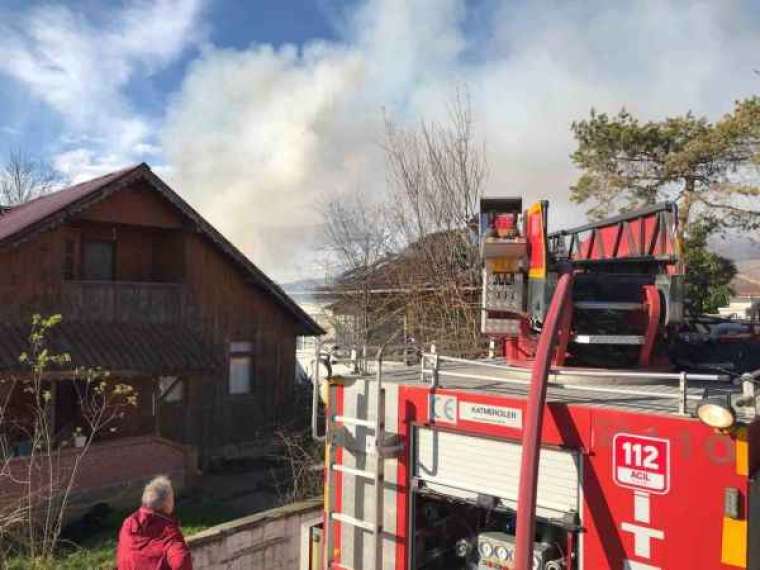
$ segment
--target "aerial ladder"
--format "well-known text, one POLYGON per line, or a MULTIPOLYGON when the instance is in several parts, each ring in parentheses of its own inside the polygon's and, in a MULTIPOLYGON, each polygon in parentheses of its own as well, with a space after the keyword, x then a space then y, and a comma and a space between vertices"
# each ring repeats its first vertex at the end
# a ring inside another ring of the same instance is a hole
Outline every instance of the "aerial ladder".
MULTIPOLYGON (((683 313, 682 286, 683 270, 678 239, 676 206, 672 203, 663 203, 612 218, 551 234, 547 234, 548 202, 539 202, 523 213, 520 199, 484 199, 481 203, 481 250, 484 258, 483 333, 493 335, 498 334, 503 340, 508 361, 532 365, 532 371, 523 436, 516 534, 516 570, 531 570, 533 563, 533 544, 535 532, 535 507, 540 445, 548 377, 551 366, 565 364, 570 343, 592 345, 637 346, 637 366, 645 368, 653 364, 656 337, 682 320, 683 313), (644 314, 637 319, 623 318, 621 323, 642 329, 623 332, 578 331, 578 313, 584 311, 644 314), (587 297, 593 294, 593 300, 573 301, 574 284, 587 297), (606 280, 611 280, 616 286, 611 288, 606 280), (518 230, 520 217, 523 231, 518 230)), ((577 355, 582 362, 583 353, 581 349, 577 355)))

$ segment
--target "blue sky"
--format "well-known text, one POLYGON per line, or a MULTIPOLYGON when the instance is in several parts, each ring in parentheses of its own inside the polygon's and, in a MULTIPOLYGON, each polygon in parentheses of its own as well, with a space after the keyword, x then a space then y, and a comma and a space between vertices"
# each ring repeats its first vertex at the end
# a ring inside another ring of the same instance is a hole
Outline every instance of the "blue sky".
POLYGON ((569 123, 588 114, 590 107, 613 112, 624 106, 647 119, 689 111, 715 118, 731 110, 733 101, 759 92, 760 3, 752 0, 632 0, 627 2, 542 0, 74 0, 0 0, 0 155, 15 147, 49 160, 64 180, 77 181, 144 160, 262 267, 282 279, 308 274, 315 267, 316 233, 307 229, 320 226, 319 203, 362 189, 374 194, 388 191, 382 153, 383 112, 402 125, 445 118, 447 105, 456 88, 466 88, 471 99, 476 137, 484 143, 489 163, 486 193, 551 199, 553 222, 565 224, 582 220, 582 210, 568 203, 568 188, 577 174, 568 159, 573 147, 569 123))
MULTIPOLYGON (((197 42, 191 42, 172 59, 156 69, 139 70, 123 87, 123 93, 134 109, 156 121, 160 121, 166 109, 169 98, 180 86, 189 62, 197 58, 205 43, 221 48, 245 49, 253 42, 278 46, 285 44, 299 44, 316 39, 334 40, 343 14, 351 8, 351 2, 336 2, 332 0, 231 0, 223 2, 198 3, 196 27, 202 31, 197 42)), ((0 153, 19 148, 44 156, 51 156, 72 146, 68 138, 68 128, 58 112, 39 98, 30 96, 29 86, 8 74, 0 74, 0 153)), ((118 0, 77 0, 58 3, 87 24, 95 27, 106 25, 126 3, 118 0)), ((45 9, 57 3, 22 0, 5 0, 0 6, 0 20, 16 33, 23 36, 35 9, 45 9)), ((146 157, 161 160, 158 153, 146 157)))

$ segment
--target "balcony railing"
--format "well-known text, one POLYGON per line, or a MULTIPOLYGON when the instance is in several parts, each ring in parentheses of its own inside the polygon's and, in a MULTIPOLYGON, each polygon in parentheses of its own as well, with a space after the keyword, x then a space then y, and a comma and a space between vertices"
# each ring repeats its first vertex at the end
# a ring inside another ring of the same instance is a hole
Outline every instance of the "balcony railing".
POLYGON ((187 307, 188 295, 183 284, 167 283, 101 281, 65 281, 63 287, 63 291, 61 313, 69 320, 86 320, 104 322, 130 322, 177 323, 183 322, 187 316, 187 307))

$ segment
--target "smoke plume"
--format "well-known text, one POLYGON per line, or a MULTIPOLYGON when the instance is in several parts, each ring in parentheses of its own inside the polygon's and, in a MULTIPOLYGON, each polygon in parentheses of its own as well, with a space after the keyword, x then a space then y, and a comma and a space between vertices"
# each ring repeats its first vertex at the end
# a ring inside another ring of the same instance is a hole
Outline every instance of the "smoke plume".
POLYGON ((339 39, 278 48, 255 43, 244 50, 208 48, 191 66, 181 89, 174 97, 161 138, 174 185, 264 270, 281 279, 309 276, 318 270, 319 202, 360 188, 379 193, 386 192, 387 182, 380 145, 383 111, 402 123, 444 118, 447 100, 458 85, 467 85, 472 101, 476 130, 487 146, 489 168, 487 194, 551 199, 551 224, 566 225, 583 222, 583 209, 569 204, 567 191, 575 176, 569 157, 574 145, 569 127, 572 121, 587 116, 591 107, 614 113, 623 106, 647 119, 690 110, 716 118, 731 109, 734 99, 756 93, 760 80, 753 71, 760 48, 759 20, 750 2, 689 2, 644 0, 631 3, 485 2, 476 6, 464 0, 369 0, 338 17, 339 39))

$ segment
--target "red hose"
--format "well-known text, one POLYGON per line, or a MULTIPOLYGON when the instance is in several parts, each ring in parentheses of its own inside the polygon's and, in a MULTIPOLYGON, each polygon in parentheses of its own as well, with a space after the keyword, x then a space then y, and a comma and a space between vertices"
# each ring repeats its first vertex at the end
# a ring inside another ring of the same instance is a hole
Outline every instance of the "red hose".
POLYGON ((533 570, 533 547, 535 532, 535 514, 540 443, 548 376, 550 371, 554 345, 563 315, 573 309, 570 305, 573 277, 571 273, 564 273, 559 279, 551 301, 539 340, 534 365, 532 371, 530 389, 526 408, 517 509, 516 539, 516 561, 515 570, 533 570))

